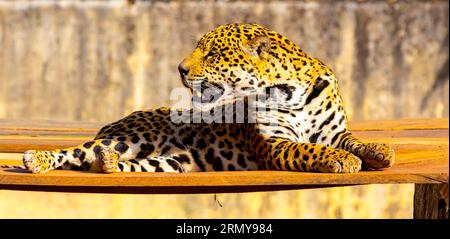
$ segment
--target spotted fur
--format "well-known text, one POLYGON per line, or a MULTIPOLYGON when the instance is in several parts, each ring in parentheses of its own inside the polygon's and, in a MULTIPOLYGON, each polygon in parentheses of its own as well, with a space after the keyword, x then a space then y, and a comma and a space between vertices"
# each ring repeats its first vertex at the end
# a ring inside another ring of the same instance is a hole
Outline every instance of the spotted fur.
MULTIPOLYGON (((54 169, 76 169, 109 173, 118 172, 175 172, 251 170, 261 169, 318 172, 349 173, 358 172, 361 168, 372 169, 390 168, 394 162, 394 152, 389 146, 382 144, 364 143, 357 139, 348 131, 346 115, 338 89, 338 83, 331 69, 320 61, 308 55, 286 37, 256 24, 230 24, 220 26, 202 37, 193 53, 181 62, 179 69, 183 84, 191 89, 195 100, 205 105, 212 103, 214 109, 240 102, 236 96, 241 96, 247 106, 256 104, 247 100, 249 96, 265 95, 265 101, 277 106, 275 111, 271 110, 256 113, 251 120, 247 115, 241 123, 200 122, 196 123, 177 122, 171 116, 187 114, 189 118, 196 118, 199 113, 192 109, 187 111, 165 108, 147 111, 138 111, 102 128, 94 139, 75 147, 50 151, 26 151, 23 158, 24 166, 33 173, 42 173, 54 169), (212 89, 220 96, 218 100, 201 92, 206 89, 212 89), (277 124, 268 123, 269 118, 277 124)), ((224 112, 223 116, 242 117, 233 110, 232 114, 224 112)))

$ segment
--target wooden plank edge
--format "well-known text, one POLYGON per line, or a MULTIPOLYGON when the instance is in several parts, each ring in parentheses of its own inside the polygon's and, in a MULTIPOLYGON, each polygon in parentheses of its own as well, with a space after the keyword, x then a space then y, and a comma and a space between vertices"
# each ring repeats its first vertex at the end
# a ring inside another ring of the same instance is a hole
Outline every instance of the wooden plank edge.
POLYGON ((310 189, 327 188, 351 186, 358 186, 356 185, 263 185, 241 186, 191 186, 157 187, 126 187, 110 186, 106 187, 84 186, 67 186, 25 185, 0 185, 0 190, 28 191, 49 192, 72 193, 90 193, 113 194, 205 194, 228 193, 240 193, 263 192, 280 191, 299 190, 310 189))
POLYGON ((43 174, 32 174, 25 170, 21 169, 8 169, 0 168, 0 185, 61 186, 69 187, 74 186, 87 187, 91 186, 96 187, 169 187, 207 187, 211 186, 218 187, 252 186, 283 185, 344 185, 377 184, 425 183, 429 184, 442 183, 448 183, 449 179, 448 173, 436 172, 424 174, 395 172, 386 174, 366 172, 354 174, 327 174, 288 172, 282 172, 276 171, 266 174, 260 171, 250 171, 230 173, 228 172, 222 172, 204 173, 206 172, 177 174, 169 173, 127 173, 105 174, 85 172, 58 172, 43 174))
POLYGON ((449 129, 449 118, 441 118, 419 119, 415 119, 403 118, 405 119, 387 120, 375 120, 353 121, 349 121, 348 125, 350 131, 387 131, 410 130, 438 129, 449 129))

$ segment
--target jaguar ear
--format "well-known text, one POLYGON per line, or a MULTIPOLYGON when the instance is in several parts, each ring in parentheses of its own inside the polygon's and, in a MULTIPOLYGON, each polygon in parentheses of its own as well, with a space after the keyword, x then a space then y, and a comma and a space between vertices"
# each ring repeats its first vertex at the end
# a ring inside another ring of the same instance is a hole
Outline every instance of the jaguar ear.
POLYGON ((244 48, 247 53, 248 54, 254 56, 258 56, 261 58, 267 58, 269 54, 270 48, 270 41, 269 37, 265 36, 257 36, 249 41, 245 44, 244 48))

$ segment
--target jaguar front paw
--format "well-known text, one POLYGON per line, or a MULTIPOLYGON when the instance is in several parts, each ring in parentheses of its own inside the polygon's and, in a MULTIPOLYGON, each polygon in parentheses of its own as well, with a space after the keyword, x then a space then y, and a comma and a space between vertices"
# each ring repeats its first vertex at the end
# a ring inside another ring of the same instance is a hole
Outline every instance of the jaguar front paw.
POLYGON ((362 163, 361 159, 354 155, 343 150, 337 150, 332 152, 328 155, 324 155, 324 160, 317 162, 314 166, 314 171, 328 173, 355 173, 361 171, 362 163))
POLYGON ((116 152, 113 150, 109 148, 104 148, 98 153, 98 158, 100 165, 101 172, 108 173, 120 172, 119 171, 119 165, 118 167, 119 159, 120 155, 116 152))
POLYGON ((393 149, 386 144, 374 143, 368 143, 363 145, 358 149, 359 153, 358 153, 363 161, 363 168, 368 170, 372 170, 383 169, 392 167, 395 161, 395 153, 393 149))
POLYGON ((32 172, 33 173, 43 173, 47 172, 52 169, 53 155, 50 153, 45 151, 41 151, 29 150, 24 153, 23 158, 23 163, 26 169, 32 172))

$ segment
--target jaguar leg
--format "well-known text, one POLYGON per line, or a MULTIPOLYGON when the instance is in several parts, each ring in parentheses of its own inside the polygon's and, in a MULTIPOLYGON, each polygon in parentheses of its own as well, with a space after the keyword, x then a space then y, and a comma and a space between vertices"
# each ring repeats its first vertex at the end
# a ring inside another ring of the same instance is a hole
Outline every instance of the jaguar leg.
MULTIPOLYGON (((29 150, 24 153, 23 158, 23 163, 26 169, 27 169, 33 173, 44 173, 50 170, 55 169, 89 170, 92 167, 97 167, 100 165, 92 165, 96 160, 100 158, 104 161, 111 160, 127 160, 136 156, 134 151, 140 150, 135 147, 131 147, 132 143, 119 141, 112 138, 110 139, 99 139, 87 142, 78 146, 68 148, 49 151, 45 151, 29 150)), ((116 170, 114 168, 106 169, 107 172, 116 170)))
POLYGON ((166 172, 183 173, 187 171, 178 157, 160 156, 144 158, 145 159, 134 159, 126 161, 119 161, 117 157, 114 152, 109 152, 98 158, 99 165, 95 168, 100 171, 105 173, 122 172, 166 172))
POLYGON ((392 167, 395 161, 395 153, 393 149, 389 146, 385 144, 379 143, 364 143, 359 140, 353 136, 350 132, 345 132, 342 136, 337 146, 339 148, 345 150, 354 154, 363 160, 363 164, 362 165, 364 169, 370 170, 374 170, 388 168, 392 167))
POLYGON ((260 163, 261 163, 263 169, 311 172, 338 173, 354 173, 360 171, 361 167, 361 160, 355 155, 344 150, 328 147, 318 144, 302 143, 294 142, 282 139, 270 139, 265 142, 265 153, 259 156, 263 159, 260 163))

